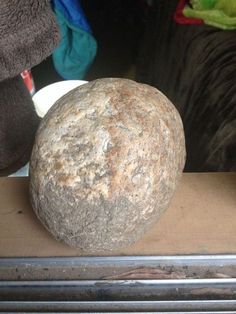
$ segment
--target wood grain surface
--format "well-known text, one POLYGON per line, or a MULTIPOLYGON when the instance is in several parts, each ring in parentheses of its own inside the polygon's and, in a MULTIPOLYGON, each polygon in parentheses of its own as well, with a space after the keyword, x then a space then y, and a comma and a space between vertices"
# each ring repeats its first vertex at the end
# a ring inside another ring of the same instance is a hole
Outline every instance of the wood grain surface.
MULTIPOLYGON (((159 221, 135 244, 121 251, 117 251, 114 255, 160 255, 187 254, 236 253, 236 173, 185 173, 170 206, 159 221)), ((36 217, 30 205, 28 193, 28 178, 0 178, 0 257, 63 256, 82 256, 84 252, 74 249, 72 249, 66 245, 58 242, 46 231, 36 217)))

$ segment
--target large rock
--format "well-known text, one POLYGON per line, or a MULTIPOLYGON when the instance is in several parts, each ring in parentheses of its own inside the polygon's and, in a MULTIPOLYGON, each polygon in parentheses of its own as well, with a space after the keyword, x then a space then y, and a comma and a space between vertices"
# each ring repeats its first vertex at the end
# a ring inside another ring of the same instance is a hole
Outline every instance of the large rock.
POLYGON ((31 158, 30 171, 30 188, 32 204, 35 212, 44 225, 57 239, 65 242, 71 246, 80 248, 89 253, 103 252, 107 250, 115 250, 130 244, 137 240, 151 224, 157 220, 168 206, 181 175, 185 161, 185 146, 183 129, 180 117, 176 109, 164 95, 155 88, 125 79, 112 79, 108 78, 94 81, 73 90, 57 101, 43 120, 39 129, 31 158))

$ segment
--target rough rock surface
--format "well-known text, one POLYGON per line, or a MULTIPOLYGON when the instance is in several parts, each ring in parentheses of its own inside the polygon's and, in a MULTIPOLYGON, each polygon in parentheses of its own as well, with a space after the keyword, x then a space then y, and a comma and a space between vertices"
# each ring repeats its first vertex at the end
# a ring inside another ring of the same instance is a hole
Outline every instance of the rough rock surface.
POLYGON ((167 207, 172 197, 182 172, 185 161, 185 144, 182 123, 178 112, 166 97, 155 88, 125 79, 112 79, 108 78, 94 81, 73 90, 56 102, 43 120, 37 134, 36 140, 31 159, 30 170, 30 190, 32 204, 35 212, 46 228, 59 240, 65 242, 71 246, 80 248, 89 253, 97 253, 109 250, 115 250, 130 244, 137 240, 151 224, 156 221, 167 207))

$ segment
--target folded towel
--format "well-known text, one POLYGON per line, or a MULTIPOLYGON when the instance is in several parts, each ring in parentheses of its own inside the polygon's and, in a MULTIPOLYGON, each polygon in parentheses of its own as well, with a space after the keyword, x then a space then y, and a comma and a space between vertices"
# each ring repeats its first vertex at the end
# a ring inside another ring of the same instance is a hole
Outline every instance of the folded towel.
POLYGON ((15 76, 19 74, 23 71, 32 67, 39 63, 49 55, 50 55, 58 43, 59 41, 59 30, 48 0, 1 0, 0 3, 0 80, 15 76))
POLYGON ((28 162, 31 152, 34 140, 35 133, 38 127, 40 120, 35 111, 31 97, 25 85, 21 76, 19 76, 0 82, 0 176, 7 175, 14 172, 22 167, 28 162))

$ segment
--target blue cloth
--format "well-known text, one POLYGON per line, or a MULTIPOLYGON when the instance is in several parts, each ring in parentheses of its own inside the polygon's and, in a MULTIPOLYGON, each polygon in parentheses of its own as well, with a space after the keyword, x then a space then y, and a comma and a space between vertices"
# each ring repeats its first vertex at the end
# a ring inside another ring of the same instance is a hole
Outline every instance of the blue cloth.
POLYGON ((83 10, 80 4, 79 0, 54 0, 52 1, 53 9, 59 11, 69 23, 76 27, 80 28, 87 32, 92 33, 91 29, 83 10))
POLYGON ((55 69, 64 79, 83 79, 96 55, 97 45, 96 41, 91 32, 91 29, 80 5, 78 0, 53 0, 53 8, 59 25, 61 36, 61 40, 58 46, 54 51, 52 56, 55 69))

